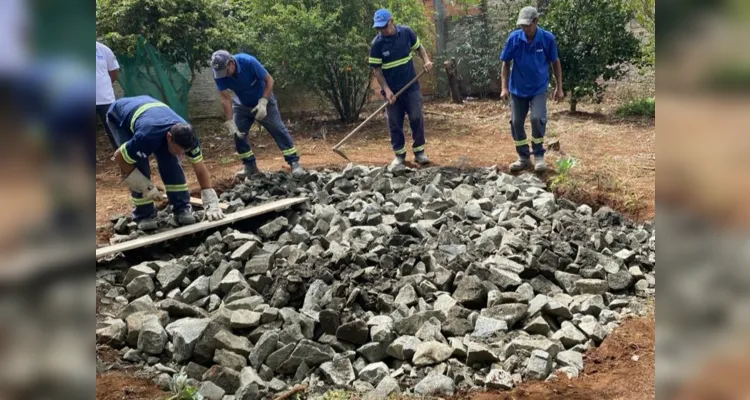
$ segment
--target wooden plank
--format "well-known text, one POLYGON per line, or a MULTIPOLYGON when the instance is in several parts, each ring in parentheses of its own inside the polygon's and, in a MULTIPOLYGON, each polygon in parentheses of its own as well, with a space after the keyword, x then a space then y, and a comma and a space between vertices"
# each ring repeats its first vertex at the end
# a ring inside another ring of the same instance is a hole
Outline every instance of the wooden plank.
POLYGON ((238 221, 267 213, 281 210, 308 200, 307 198, 290 198, 264 204, 227 215, 223 220, 217 221, 204 221, 191 225, 181 227, 171 230, 162 232, 152 235, 146 236, 130 241, 97 249, 96 254, 97 259, 113 254, 151 245, 220 226, 231 224, 238 221))
MULTIPOLYGON (((199 207, 203 208, 203 203, 201 198, 190 197, 190 204, 193 206, 199 207)), ((219 207, 223 210, 225 210, 229 207, 228 204, 223 203, 219 203, 219 207)))

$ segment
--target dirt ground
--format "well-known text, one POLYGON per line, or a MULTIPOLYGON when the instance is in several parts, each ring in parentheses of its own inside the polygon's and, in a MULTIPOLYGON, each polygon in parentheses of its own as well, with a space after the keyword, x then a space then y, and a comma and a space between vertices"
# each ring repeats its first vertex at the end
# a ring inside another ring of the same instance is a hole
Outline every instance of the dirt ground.
MULTIPOLYGON (((638 220, 654 218, 655 150, 655 124, 652 118, 620 118, 614 116, 615 104, 581 105, 577 114, 568 113, 566 104, 549 103, 548 142, 558 139, 561 151, 548 151, 551 167, 557 159, 566 154, 578 160, 578 164, 572 169, 567 194, 573 200, 594 205, 608 205, 638 220)), ((509 107, 498 100, 469 101, 462 106, 442 101, 427 102, 424 109, 428 153, 435 165, 469 167, 497 166, 507 172, 507 166, 516 156, 509 131, 509 107)), ((356 126, 304 117, 287 123, 305 168, 343 168, 347 163, 329 149, 356 126), (326 138, 313 139, 314 135, 326 138)), ((97 201, 96 224, 103 227, 112 216, 131 212, 130 196, 120 183, 121 178, 115 164, 110 159, 112 152, 102 130, 97 138, 97 166, 96 179, 97 201)), ((194 123, 200 136, 207 166, 218 188, 232 184, 233 174, 242 166, 236 158, 233 141, 224 131, 221 120, 201 120, 194 123)), ((376 118, 344 146, 344 150, 355 164, 386 165, 393 159, 385 120, 376 118)), ((261 169, 265 171, 289 170, 280 152, 267 132, 259 134, 254 126, 251 140, 261 169)), ((199 187, 188 163, 183 163, 192 193, 199 193, 199 187)), ((160 182, 158 174, 153 173, 154 180, 160 182)), ((152 160, 152 172, 157 170, 152 160)), ((108 235, 99 234, 101 240, 108 235)))

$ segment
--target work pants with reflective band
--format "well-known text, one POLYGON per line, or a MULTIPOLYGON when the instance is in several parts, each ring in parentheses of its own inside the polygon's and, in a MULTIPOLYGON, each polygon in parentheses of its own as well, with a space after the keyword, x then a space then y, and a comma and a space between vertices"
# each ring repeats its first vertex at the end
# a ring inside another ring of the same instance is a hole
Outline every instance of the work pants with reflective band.
MULTIPOLYGON (((283 122, 280 114, 275 96, 271 96, 267 105, 267 114, 265 118, 257 122, 270 133, 288 164, 298 161, 299 159, 293 140, 283 122)), ((249 143, 248 133, 252 125, 255 121, 255 114, 251 112, 254 107, 249 107, 236 103, 233 105, 234 121, 241 133, 246 135, 241 138, 235 137, 235 142, 236 150, 240 159, 247 165, 254 165, 256 162, 256 157, 249 143)))
POLYGON ((543 93, 532 97, 525 98, 516 96, 511 94, 511 132, 517 152, 520 158, 525 159, 530 159, 529 143, 531 144, 534 156, 537 157, 543 157, 545 153, 544 144, 544 137, 546 132, 547 114, 547 94, 543 93), (528 140, 525 130, 525 121, 530 109, 531 117, 532 138, 528 140))
POLYGON ((408 115, 410 127, 412 132, 413 144, 412 149, 415 154, 419 154, 425 152, 425 139, 421 92, 418 90, 409 90, 398 97, 395 103, 387 107, 387 117, 392 147, 396 155, 400 157, 405 157, 406 153, 406 143, 403 126, 404 126, 405 118, 408 115))
MULTIPOLYGON (((184 173, 178 158, 170 153, 166 145, 160 147, 158 151, 154 154, 156 158, 160 175, 165 186, 169 202, 173 207, 173 212, 178 212, 191 209, 189 201, 190 199, 188 187, 184 173)), ((133 213, 133 219, 137 221, 155 216, 156 210, 153 201, 143 198, 142 194, 137 192, 131 191, 132 201, 135 206, 133 213)), ((115 124, 109 123, 116 140, 119 148, 123 151, 123 145, 133 137, 132 133, 126 129, 118 129, 115 124)), ((136 162, 135 166, 142 174, 150 179, 151 175, 149 163, 147 158, 143 158, 136 162)))

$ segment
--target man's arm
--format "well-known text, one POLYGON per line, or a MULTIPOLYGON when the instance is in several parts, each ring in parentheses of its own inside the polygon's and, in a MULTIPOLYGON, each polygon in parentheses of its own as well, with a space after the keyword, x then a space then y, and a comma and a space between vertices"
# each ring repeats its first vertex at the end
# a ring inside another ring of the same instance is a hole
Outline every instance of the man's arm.
POLYGON ((233 115, 232 102, 231 95, 229 90, 221 90, 220 93, 220 100, 224 113, 226 121, 229 121, 233 119, 233 115))
POLYGON ((270 73, 269 75, 267 72, 265 79, 264 77, 265 85, 265 86, 262 97, 269 100, 274 86, 274 80, 270 73))
POLYGON ((432 68, 432 62, 431 62, 427 53, 423 45, 418 48, 419 55, 422 60, 423 60, 425 69, 429 72, 432 68))
POLYGON ((557 101, 564 99, 563 83, 561 62, 558 58, 552 65, 556 83, 556 88, 555 97, 557 101))
POLYGON ((113 84, 117 81, 119 73, 119 69, 117 69, 109 71, 109 75, 113 84))
POLYGON ((394 95, 387 83, 382 72, 382 67, 374 67, 373 71, 377 81, 384 92, 387 100, 392 104, 395 100, 394 95))
POLYGON ((511 70, 511 66, 509 61, 504 61, 502 66, 501 79, 501 96, 503 93, 506 97, 507 96, 508 90, 508 86, 509 78, 511 70))
POLYGON ((125 177, 129 176, 131 172, 135 169, 135 165, 127 163, 124 158, 120 150, 121 149, 117 149, 114 154, 114 158, 117 164, 120 169, 122 176, 125 177))
POLYGON ((192 164, 195 175, 202 190, 212 188, 212 183, 209 171, 207 169, 203 161, 192 164))

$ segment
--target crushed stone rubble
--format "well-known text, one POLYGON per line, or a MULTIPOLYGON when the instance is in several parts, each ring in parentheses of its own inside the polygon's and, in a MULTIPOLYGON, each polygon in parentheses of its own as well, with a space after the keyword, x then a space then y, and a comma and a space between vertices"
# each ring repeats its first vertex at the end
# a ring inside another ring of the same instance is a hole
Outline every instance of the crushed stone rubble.
POLYGON ((301 181, 284 174, 269 174, 241 183, 220 196, 232 212, 274 199, 307 195, 311 202, 274 215, 252 232, 240 232, 231 228, 209 234, 199 244, 172 255, 132 265, 121 257, 98 264, 97 288, 102 295, 96 331, 97 343, 119 349, 121 358, 151 373, 163 386, 179 372, 208 399, 266 399, 301 382, 314 394, 337 388, 361 392, 363 398, 376 399, 399 393, 441 397, 471 389, 511 389, 524 380, 550 380, 562 375, 574 378, 584 370, 583 352, 601 343, 628 315, 643 315, 655 290, 655 227, 653 223, 635 224, 605 206, 597 210, 556 197, 533 175, 510 176, 489 168, 468 171, 444 168, 390 169, 349 165, 343 172, 312 171, 301 181))

